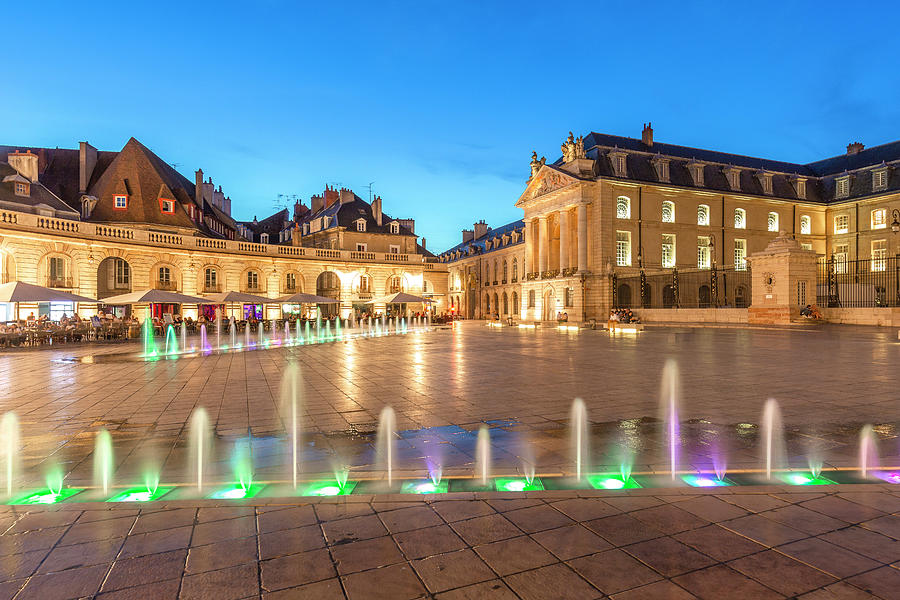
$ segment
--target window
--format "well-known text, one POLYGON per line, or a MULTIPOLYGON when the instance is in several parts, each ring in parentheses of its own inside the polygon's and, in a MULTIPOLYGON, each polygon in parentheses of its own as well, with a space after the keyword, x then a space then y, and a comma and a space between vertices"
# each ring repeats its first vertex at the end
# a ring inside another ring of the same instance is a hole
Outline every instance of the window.
POLYGON ((848 233, 849 229, 849 214, 843 214, 839 215, 834 215, 834 234, 844 234, 848 233))
POLYGON ((123 210, 127 209, 127 199, 128 199, 127 195, 114 195, 114 209, 119 210, 123 210))
POLYGON ((695 186, 704 186, 704 165, 695 163, 689 163, 688 166, 695 186))
POLYGON ((536 298, 535 290, 529 290, 528 294, 527 307, 530 308, 534 308, 535 306, 535 296, 536 298))
POLYGON ((617 231, 616 236, 616 262, 617 266, 631 266, 631 233, 626 231, 617 231))
POLYGON ((887 213, 885 208, 871 210, 871 229, 884 229, 887 225, 887 213))
POLYGON ((65 276, 65 259, 61 257, 51 257, 49 260, 49 271, 50 287, 57 287, 64 284, 65 276))
POLYGON ((800 233, 806 235, 811 234, 811 217, 807 215, 802 215, 800 219, 800 233))
POLYGON ((846 176, 835 179, 836 191, 835 193, 837 198, 844 198, 849 196, 850 190, 850 176, 846 176))
POLYGON ((400 246, 398 245, 390 245, 389 248, 389 253, 392 254, 399 254, 400 252, 400 246))
POLYGON ((697 220, 697 224, 703 226, 708 226, 710 223, 710 210, 708 205, 702 204, 698 206, 697 220))
POLYGON ((389 293, 398 293, 402 291, 402 279, 398 276, 392 276, 389 280, 389 293))
POLYGON ((871 243, 871 271, 885 271, 886 267, 887 245, 886 240, 873 240, 871 243))
POLYGON ((22 196, 29 196, 29 184, 22 182, 15 182, 15 195, 22 196))
POLYGON ((661 255, 662 266, 665 268, 673 268, 676 263, 676 236, 673 234, 662 234, 661 255))
POLYGON ((617 218, 622 219, 626 219, 630 218, 630 199, 625 196, 621 196, 617 198, 617 218))
POLYGON ((813 248, 811 243, 801 243, 801 249, 806 250, 810 250, 810 252, 813 248))
POLYGON ((514 258, 512 262, 512 277, 511 282, 513 283, 517 282, 518 278, 518 265, 517 258, 514 258))
POLYGON ((130 266, 128 262, 120 258, 116 258, 114 261, 114 283, 116 288, 127 288, 130 284, 130 266))
POLYGON ((730 168, 726 170, 729 186, 732 190, 736 190, 740 189, 740 170, 736 168, 730 168))
POLYGON ((767 230, 770 232, 779 232, 779 214, 776 212, 769 212, 767 220, 767 230))
POLYGON ((508 264, 505 260, 503 263, 502 282, 505 283, 508 281, 508 264))
POLYGON ((490 294, 486 294, 485 297, 485 313, 490 313, 491 302, 490 301, 490 294))
POLYGON ((797 305, 806 307, 807 303, 807 283, 805 280, 797 281, 797 305))
POLYGON ((564 307, 568 308, 574 306, 573 297, 573 291, 571 287, 566 287, 564 291, 564 307))
POLYGON ((746 240, 742 239, 734 239, 734 264, 735 270, 745 271, 747 267, 746 254, 746 240))
POLYGON ((739 208, 734 209, 734 227, 737 229, 746 229, 746 213, 745 209, 739 208))
POLYGON ((285 276, 285 284, 287 290, 297 290, 297 278, 295 273, 287 273, 285 276))
POLYGON ((204 281, 205 289, 208 291, 216 289, 217 283, 217 271, 212 268, 206 268, 204 274, 204 281))
POLYGON ((772 174, 768 173, 761 173, 759 177, 760 183, 765 194, 772 194, 772 174))
POLYGON ((268 233, 264 233, 260 235, 260 243, 263 244, 268 244, 269 242, 269 235, 268 233))
MULTIPOLYGON (((366 275, 361 275, 359 281, 358 292, 363 293, 369 293, 371 290, 370 276, 366 275)), ((459 288, 458 281, 459 283, 458 274, 457 276, 457 289, 459 288)))
POLYGON ((365 232, 366 230, 366 222, 361 219, 356 222, 356 228, 358 232, 365 232))
POLYGON ((847 265, 849 253, 849 244, 839 244, 834 246, 833 258, 835 265, 835 273, 847 273, 847 265))
POLYGON ((158 282, 166 284, 171 282, 171 271, 169 267, 162 266, 164 267, 159 267, 158 272, 158 282))
POLYGON ((258 273, 255 271, 247 271, 247 289, 252 290, 256 290, 259 286, 259 282, 258 273))
POLYGON ((366 252, 367 250, 367 244, 365 243, 357 243, 356 246, 356 251, 359 252, 366 252))
POLYGON ((665 182, 669 182, 669 161, 660 157, 656 157, 658 158, 650 159, 656 171, 657 176, 660 181, 665 182))
POLYGON ((801 199, 805 199, 807 195, 806 188, 806 178, 795 178, 795 186, 797 197, 801 199))
POLYGON ((390 233, 393 234, 399 234, 400 230, 400 227, 398 223, 394 222, 393 221, 390 225, 390 233))
POLYGON ((709 269, 710 267, 711 250, 710 245, 710 238, 706 236, 698 236, 697 249, 697 254, 698 258, 697 265, 699 269, 709 269))
POLYGON ((175 204, 173 200, 165 199, 160 199, 161 212, 167 214, 174 214, 175 210, 175 204))
POLYGON ((872 172, 873 176, 872 181, 873 191, 881 191, 887 188, 888 176, 887 168, 883 168, 872 172))
POLYGON ((664 201, 662 204, 662 222, 667 223, 675 223, 675 206, 674 202, 670 201, 664 201))

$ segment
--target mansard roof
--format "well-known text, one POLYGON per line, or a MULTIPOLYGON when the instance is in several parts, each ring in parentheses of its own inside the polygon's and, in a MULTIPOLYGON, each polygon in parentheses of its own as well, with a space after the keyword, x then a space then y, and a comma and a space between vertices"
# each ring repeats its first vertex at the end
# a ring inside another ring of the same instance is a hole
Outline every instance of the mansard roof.
POLYGON ((370 203, 353 194, 353 199, 348 202, 341 204, 339 198, 331 204, 316 211, 311 211, 302 217, 300 223, 309 222, 321 217, 329 218, 328 228, 334 226, 333 217, 337 216, 337 226, 355 230, 355 224, 360 218, 365 220, 367 233, 381 233, 390 234, 390 224, 396 221, 399 225, 399 235, 412 236, 416 235, 401 223, 399 219, 392 218, 386 213, 382 212, 382 225, 378 225, 373 213, 370 203))
POLYGON ((487 253, 506 248, 511 245, 522 243, 524 242, 524 220, 520 219, 496 228, 489 228, 486 234, 477 239, 458 244, 442 252, 438 256, 442 262, 451 262, 455 259, 451 256, 458 251, 462 252, 464 257, 468 256, 472 253, 480 254, 487 253), (502 237, 504 235, 512 233, 514 231, 521 231, 522 235, 516 242, 487 249, 487 241, 502 237))
POLYGON ((285 222, 291 221, 290 210, 285 208, 261 220, 254 219, 254 221, 242 221, 241 224, 251 231, 255 238, 249 241, 260 242, 260 235, 265 233, 269 235, 269 243, 275 243, 278 241, 280 232, 284 229, 285 222))
POLYGON ((33 212, 42 206, 46 207, 58 213, 56 216, 73 219, 79 219, 79 211, 69 205, 39 182, 31 182, 26 178, 20 176, 12 166, 5 162, 0 162, 0 205, 13 210, 19 210, 23 212, 33 212), (29 186, 29 196, 20 196, 15 193, 15 182, 27 182, 29 186))

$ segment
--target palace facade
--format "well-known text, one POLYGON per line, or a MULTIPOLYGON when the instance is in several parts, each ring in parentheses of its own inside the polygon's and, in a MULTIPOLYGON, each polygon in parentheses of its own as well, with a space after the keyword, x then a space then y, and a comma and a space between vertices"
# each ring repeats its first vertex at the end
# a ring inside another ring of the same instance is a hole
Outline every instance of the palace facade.
MULTIPOLYGON (((813 250, 839 274, 850 269, 886 270, 887 259, 900 253, 900 241, 895 234, 900 228, 900 141, 866 149, 859 143, 849 144, 844 154, 809 164, 790 163, 655 142, 651 125, 647 124, 640 139, 593 133, 576 138, 571 133, 562 145, 562 157, 551 164, 533 154, 530 177, 515 206, 523 210, 524 245, 518 281, 503 292, 520 300, 505 313, 501 299, 499 313, 531 321, 554 320, 558 312, 567 312, 571 320, 604 319, 612 306, 660 306, 685 305, 747 307, 749 287, 740 283, 750 255, 763 250, 781 231, 793 235, 804 249, 813 250), (731 274, 731 287, 721 294, 713 285, 716 301, 709 298, 709 272, 731 274), (677 283, 680 272, 682 292, 672 295, 672 285, 660 285, 621 283, 662 276, 677 283)), ((492 286, 497 278, 483 271, 488 252, 470 241, 438 255, 448 267, 450 292, 478 303, 474 309, 466 305, 466 314, 484 315, 498 313, 492 286)))
MULTIPOLYGON (((446 311, 446 271, 417 240, 412 219, 393 219, 382 212, 382 198, 368 204, 349 190, 331 190, 311 199, 311 209, 297 201, 292 214, 286 209, 260 221, 239 222, 231 217, 231 200, 198 170, 193 183, 132 137, 120 152, 98 151, 85 142, 77 150, 1 146, 0 171, 0 278, 3 282, 20 281, 68 291, 100 300, 135 290, 160 289, 198 295, 235 290, 273 298, 264 308, 268 319, 298 307, 278 304, 275 298, 304 291, 340 300, 335 308, 346 318, 353 312, 384 311, 385 307, 365 303, 398 290, 432 297, 435 311, 446 311)), ((22 310, 71 312, 72 307, 22 306, 22 310)), ((85 303, 77 307, 83 315, 93 314, 99 306, 85 303)), ((0 321, 11 318, 9 306, 0 306, 0 321)), ((185 306, 187 315, 197 309, 185 306)))

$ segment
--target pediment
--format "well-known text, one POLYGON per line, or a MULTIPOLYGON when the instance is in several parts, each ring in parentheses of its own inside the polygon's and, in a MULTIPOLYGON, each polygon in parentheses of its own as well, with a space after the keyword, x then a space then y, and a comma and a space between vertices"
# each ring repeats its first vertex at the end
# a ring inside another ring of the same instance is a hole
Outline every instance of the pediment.
POLYGON ((563 172, 548 165, 544 165, 535 176, 531 178, 525 190, 516 203, 517 208, 525 205, 524 204, 534 199, 567 187, 575 183, 579 182, 579 180, 563 172))

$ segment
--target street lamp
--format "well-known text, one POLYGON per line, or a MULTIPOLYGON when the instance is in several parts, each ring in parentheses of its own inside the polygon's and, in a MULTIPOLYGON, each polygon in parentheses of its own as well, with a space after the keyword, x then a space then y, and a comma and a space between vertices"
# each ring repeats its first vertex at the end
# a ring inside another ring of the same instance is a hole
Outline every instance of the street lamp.
POLYGON ((893 220, 891 224, 891 228, 894 234, 900 232, 900 210, 896 209, 892 209, 892 216, 893 220))
MULTIPOLYGON (((715 238, 714 234, 710 234, 709 237, 708 248, 710 249, 711 259, 712 264, 714 269, 716 264, 715 251, 715 238)), ((900 224, 897 225, 900 226, 900 224)))

